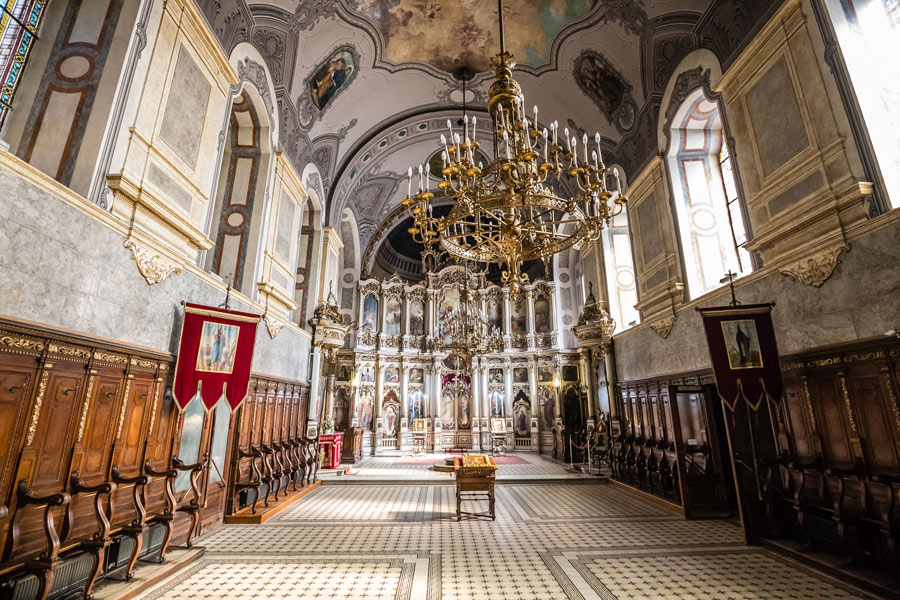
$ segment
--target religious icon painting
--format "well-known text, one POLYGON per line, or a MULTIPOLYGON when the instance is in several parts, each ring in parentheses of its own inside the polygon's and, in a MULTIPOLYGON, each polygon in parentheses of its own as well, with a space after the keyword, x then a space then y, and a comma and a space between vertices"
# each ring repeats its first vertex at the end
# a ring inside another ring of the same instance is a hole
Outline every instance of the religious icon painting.
POLYGON ((363 430, 368 431, 372 430, 374 419, 374 401, 370 393, 366 393, 361 396, 357 411, 359 423, 363 430))
POLYGON ((489 369, 489 383, 494 383, 501 384, 504 382, 503 373, 503 369, 489 369))
POLYGON ((539 382, 552 382, 554 374, 553 372, 553 368, 548 366, 540 366, 538 370, 538 376, 539 382))
POLYGON ((386 300, 385 307, 385 333, 392 335, 399 335, 401 332, 401 305, 399 299, 391 297, 386 300))
POLYGON ((362 329, 366 329, 372 331, 376 329, 378 306, 378 301, 374 294, 370 294, 365 297, 363 304, 363 308, 362 329))
POLYGON ((424 370, 421 368, 414 368, 410 370, 409 383, 420 384, 424 382, 424 370))
POLYGON ((500 434, 505 433, 506 429, 505 426, 505 422, 503 418, 491 418, 491 432, 500 434))
POLYGON ((524 303, 513 303, 510 323, 511 329, 511 333, 514 335, 526 334, 527 330, 527 314, 524 303))
POLYGON ((578 381, 578 367, 575 365, 564 365, 562 368, 562 379, 565 381, 578 381))
POLYGON ((410 305, 410 319, 409 323, 410 327, 410 333, 414 335, 424 335, 424 301, 415 298, 410 305))
POLYGON ((513 379, 514 383, 528 383, 528 369, 525 367, 517 367, 513 369, 513 379))
POLYGON ((725 321, 721 323, 730 369, 746 369, 763 367, 763 361, 755 321, 749 320, 737 320, 725 321))
POLYGON ((343 87, 347 85, 354 75, 357 69, 356 59, 352 53, 346 49, 339 49, 316 71, 309 83, 311 96, 314 104, 319 110, 323 110, 343 87))
POLYGON ((536 333, 548 333, 551 331, 550 308, 550 304, 547 298, 542 297, 534 300, 535 328, 536 333))
POLYGON ((371 366, 365 366, 361 368, 360 383, 374 383, 374 368, 371 366))
POLYGON ((399 376, 398 369, 392 366, 385 369, 384 382, 387 383, 399 383, 399 376))
POLYGON ((491 416, 496 417, 504 417, 504 405, 505 397, 504 392, 498 390, 494 390, 489 393, 489 400, 491 416))
POLYGON ((205 321, 202 327, 200 345, 198 351, 196 366, 197 371, 224 373, 232 373, 240 329, 236 326, 213 322, 205 321))
POLYGON ((337 378, 338 381, 349 381, 351 372, 350 365, 340 365, 337 378))
POLYGON ((491 333, 498 333, 502 332, 503 326, 502 311, 502 307, 499 300, 488 300, 488 325, 491 333))

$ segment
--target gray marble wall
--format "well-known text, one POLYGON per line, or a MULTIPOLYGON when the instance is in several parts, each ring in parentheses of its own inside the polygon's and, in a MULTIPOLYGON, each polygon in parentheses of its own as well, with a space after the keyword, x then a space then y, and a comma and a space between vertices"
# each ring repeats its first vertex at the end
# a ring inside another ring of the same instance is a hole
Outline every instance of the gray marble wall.
MULTIPOLYGON (((171 276, 160 284, 149 287, 132 260, 130 251, 123 247, 123 235, 4 168, 0 169, 0 314, 172 352, 177 350, 182 314, 182 301, 218 306, 224 299, 224 293, 188 272, 171 276)), ((307 379, 310 349, 309 339, 286 327, 273 341, 262 322, 258 329, 253 371, 291 379, 307 379)), ((232 309, 255 312, 247 306, 233 301, 232 309)))
MULTIPOLYGON (((827 345, 880 336, 887 330, 900 328, 900 224, 894 223, 852 242, 850 252, 842 255, 840 264, 821 288, 806 286, 789 277, 776 273, 740 285, 737 290, 737 299, 744 304, 776 302, 773 319, 778 337, 779 352, 783 355, 827 345)), ((681 309, 668 338, 663 339, 646 326, 613 338, 618 381, 628 381, 691 371, 711 367, 700 316, 694 307, 725 305, 731 300, 727 288, 723 288, 721 293, 698 304, 681 309)))

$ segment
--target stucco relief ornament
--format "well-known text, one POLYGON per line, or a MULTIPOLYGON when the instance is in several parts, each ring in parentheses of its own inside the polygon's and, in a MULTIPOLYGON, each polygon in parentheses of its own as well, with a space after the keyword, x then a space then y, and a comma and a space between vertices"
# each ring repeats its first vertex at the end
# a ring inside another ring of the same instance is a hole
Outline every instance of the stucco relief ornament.
POLYGON ((668 337, 677 318, 674 314, 671 316, 667 317, 650 324, 651 329, 658 335, 664 339, 668 337))
POLYGON ((285 323, 267 314, 263 316, 267 331, 270 336, 270 338, 275 339, 280 332, 285 326, 285 323))
POLYGON ((850 245, 844 245, 819 252, 782 268, 780 272, 784 275, 792 277, 802 284, 820 288, 833 273, 840 261, 840 254, 850 250, 850 245))
POLYGON ((133 259, 135 262, 139 271, 149 285, 154 285, 160 283, 173 273, 180 274, 182 270, 181 267, 175 264, 168 259, 161 255, 152 251, 132 238, 127 238, 123 243, 124 247, 131 250, 133 259))

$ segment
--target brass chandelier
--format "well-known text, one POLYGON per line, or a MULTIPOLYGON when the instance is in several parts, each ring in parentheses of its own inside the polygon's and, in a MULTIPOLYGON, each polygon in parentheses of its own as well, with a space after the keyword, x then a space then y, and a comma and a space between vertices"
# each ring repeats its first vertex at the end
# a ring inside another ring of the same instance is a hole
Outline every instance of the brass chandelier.
POLYGON ((523 262, 536 259, 548 261, 551 256, 585 240, 596 240, 605 226, 622 211, 627 200, 622 194, 618 170, 614 168, 615 192, 607 186, 607 168, 603 163, 599 132, 592 141, 584 133, 580 149, 576 138, 565 127, 562 144, 558 140, 559 124, 555 121, 541 130, 538 121, 538 106, 534 107, 532 119, 526 114, 524 96, 518 83, 512 78, 513 56, 504 49, 502 0, 498 0, 500 25, 500 52, 490 60, 496 78, 489 90, 488 111, 492 118, 491 131, 486 133, 493 140, 494 158, 486 165, 476 161, 476 152, 480 147, 476 117, 464 116, 462 130, 456 132, 448 119, 448 136, 441 135, 443 165, 438 190, 431 192, 430 167, 419 165, 417 191, 412 195, 413 168, 408 171, 408 194, 403 203, 413 220, 413 227, 408 229, 414 240, 425 245, 425 254, 434 255, 437 245, 458 260, 503 264, 502 280, 514 295, 529 277, 521 272, 523 262), (446 217, 434 217, 432 209, 436 194, 455 200, 446 217), (579 192, 570 197, 561 197, 551 189, 551 182, 561 182, 565 175, 579 192))

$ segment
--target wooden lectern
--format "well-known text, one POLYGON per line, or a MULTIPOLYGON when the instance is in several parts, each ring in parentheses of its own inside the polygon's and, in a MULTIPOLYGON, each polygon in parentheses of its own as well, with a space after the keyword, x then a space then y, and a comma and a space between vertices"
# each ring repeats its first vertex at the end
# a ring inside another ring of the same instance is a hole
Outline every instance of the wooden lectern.
POLYGON ((427 433, 426 420, 423 418, 418 418, 413 420, 413 436, 414 454, 420 454, 425 452, 426 440, 427 433))
POLYGON ((457 506, 456 514, 459 522, 463 514, 479 517, 489 517, 494 521, 496 517, 494 485, 497 466, 494 458, 484 455, 465 455, 454 457, 454 464, 456 476, 457 506), (465 512, 461 511, 461 504, 463 500, 470 501, 489 501, 489 513, 465 512))

